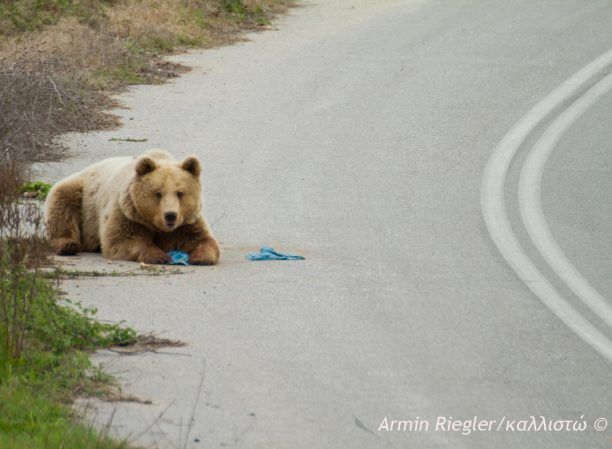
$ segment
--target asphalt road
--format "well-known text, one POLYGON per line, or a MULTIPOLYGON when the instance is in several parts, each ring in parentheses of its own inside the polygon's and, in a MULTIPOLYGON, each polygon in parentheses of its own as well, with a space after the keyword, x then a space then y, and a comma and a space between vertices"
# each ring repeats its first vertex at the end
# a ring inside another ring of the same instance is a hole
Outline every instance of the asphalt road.
MULTIPOLYGON (((276 23, 278 29, 255 35, 240 45, 175 57, 194 68, 192 72, 164 86, 139 86, 122 96, 124 127, 117 131, 69 137, 77 156, 64 164, 43 167, 44 177, 55 179, 103 157, 139 153, 151 147, 164 147, 180 156, 195 152, 203 159, 207 217, 223 247, 222 263, 217 267, 185 268, 182 275, 101 278, 66 281, 64 288, 73 298, 98 307, 100 317, 187 342, 189 346, 130 356, 105 351, 94 358, 119 377, 125 391, 153 403, 90 403, 89 413, 100 426, 112 419, 112 433, 158 447, 321 448, 608 448, 612 430, 594 430, 597 417, 612 422, 611 331, 612 178, 611 125, 612 96, 605 81, 612 59, 591 63, 612 48, 612 4, 607 1, 405 1, 323 0, 305 4, 276 23), (248 262, 244 255, 266 245, 307 257, 301 262, 248 262), (439 418, 469 420, 495 421, 486 431, 449 431, 437 426, 439 418), (587 430, 544 430, 540 419, 586 421, 587 430), (429 422, 412 431, 384 431, 384 419, 429 422), (147 138, 146 144, 109 141, 112 137, 147 138), (538 428, 517 424, 536 416, 538 428)), ((108 263, 96 255, 64 260, 79 267, 128 270, 133 264, 108 263)))

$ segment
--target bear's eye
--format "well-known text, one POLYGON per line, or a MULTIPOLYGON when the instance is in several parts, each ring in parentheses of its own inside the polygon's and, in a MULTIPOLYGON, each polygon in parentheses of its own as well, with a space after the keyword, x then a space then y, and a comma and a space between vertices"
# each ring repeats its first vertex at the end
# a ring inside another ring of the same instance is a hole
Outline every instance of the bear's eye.
POLYGON ((179 192, 176 193, 177 196, 180 200, 184 195, 184 193, 179 191, 179 192))
POLYGON ((155 192, 155 196, 159 199, 163 198, 162 197, 162 193, 160 192, 155 192))

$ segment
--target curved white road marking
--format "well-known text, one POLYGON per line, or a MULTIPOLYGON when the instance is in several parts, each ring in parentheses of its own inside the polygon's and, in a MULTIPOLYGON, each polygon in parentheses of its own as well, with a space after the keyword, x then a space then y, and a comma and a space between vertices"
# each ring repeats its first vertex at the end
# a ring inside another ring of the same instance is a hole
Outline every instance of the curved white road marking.
POLYGON ((573 331, 608 360, 612 362, 612 342, 574 309, 556 290, 531 261, 519 243, 511 228, 505 208, 505 195, 504 188, 508 169, 520 146, 537 125, 550 113, 570 98, 579 88, 612 63, 612 49, 580 70, 532 108, 504 137, 494 150, 485 167, 481 188, 481 207, 484 220, 493 241, 502 255, 517 274, 534 294, 573 331))
POLYGON ((543 211, 541 199, 541 183, 545 165, 550 155, 562 136, 576 121, 583 114, 607 93, 612 89, 612 73, 601 80, 555 119, 542 135, 532 149, 525 162, 521 174, 519 184, 519 201, 522 218, 529 235, 534 244, 553 270, 584 303, 608 325, 612 327, 612 306, 583 276, 572 264, 555 241, 545 218, 543 211))

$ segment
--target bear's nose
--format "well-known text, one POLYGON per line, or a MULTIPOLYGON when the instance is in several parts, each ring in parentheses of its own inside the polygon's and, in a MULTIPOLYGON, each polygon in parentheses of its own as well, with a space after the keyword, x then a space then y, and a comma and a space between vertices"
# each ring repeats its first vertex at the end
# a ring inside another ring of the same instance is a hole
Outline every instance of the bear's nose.
POLYGON ((174 224, 177 218, 177 214, 174 212, 166 212, 164 216, 167 223, 170 224, 174 224))

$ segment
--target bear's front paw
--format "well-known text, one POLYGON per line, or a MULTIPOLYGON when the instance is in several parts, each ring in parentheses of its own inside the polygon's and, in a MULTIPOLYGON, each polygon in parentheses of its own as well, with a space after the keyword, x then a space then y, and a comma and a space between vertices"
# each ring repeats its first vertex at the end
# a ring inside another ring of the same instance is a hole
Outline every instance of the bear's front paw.
POLYGON ((80 243, 75 240, 67 238, 61 238, 52 242, 52 245, 58 255, 76 255, 81 249, 80 243))
POLYGON ((196 265, 213 265, 217 264, 219 259, 220 253, 219 247, 217 243, 212 237, 208 237, 195 248, 189 255, 189 263, 196 265))
POLYGON ((171 257, 159 249, 147 249, 141 253, 138 259, 138 262, 143 262, 149 264, 163 264, 167 263, 171 261, 171 257))

